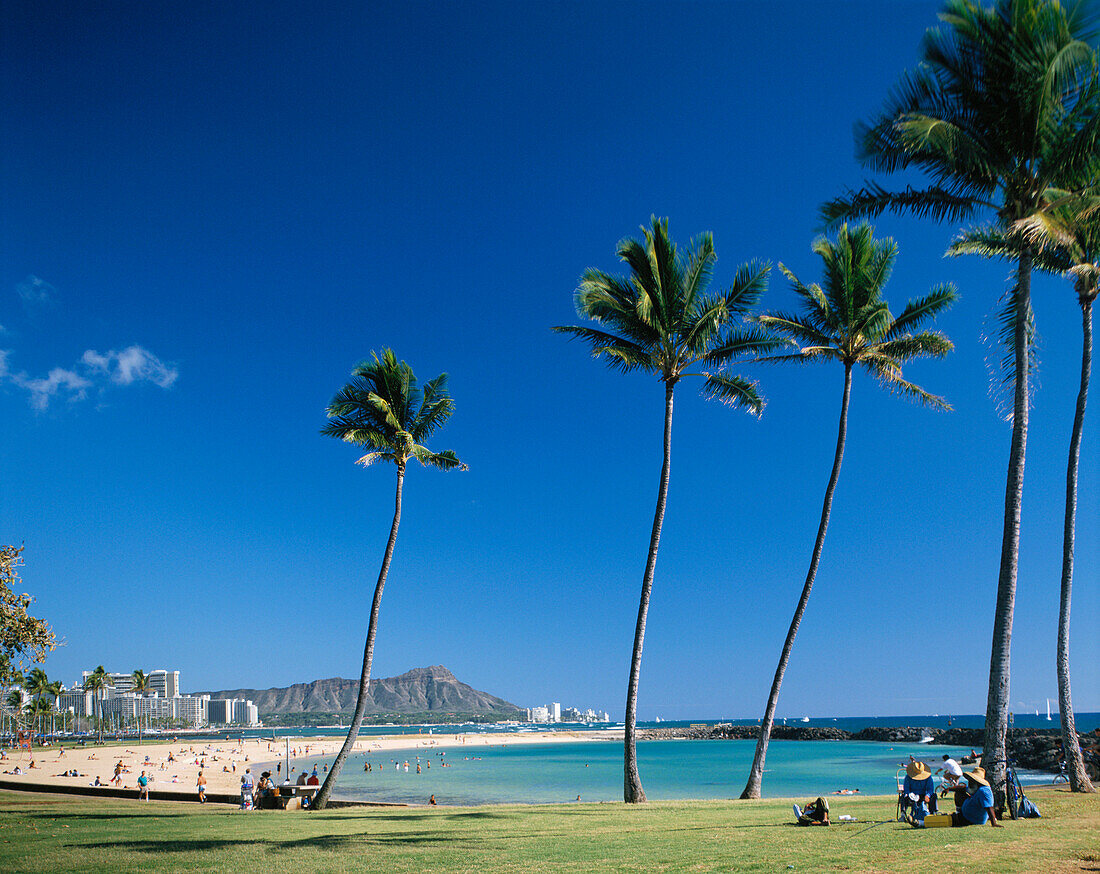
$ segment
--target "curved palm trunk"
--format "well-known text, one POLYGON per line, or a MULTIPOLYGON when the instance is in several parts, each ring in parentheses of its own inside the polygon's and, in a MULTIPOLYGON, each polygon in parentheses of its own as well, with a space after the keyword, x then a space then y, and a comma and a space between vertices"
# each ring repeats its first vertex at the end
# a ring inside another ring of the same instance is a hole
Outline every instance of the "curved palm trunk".
POLYGON ((1018 567, 1019 539, 1029 411, 1029 385, 1027 335, 1027 320, 1030 308, 1031 255, 1026 253, 1019 258, 1014 333, 1015 377, 1013 425, 1005 493, 1005 506, 1001 557, 993 632, 982 763, 998 806, 1003 805, 1007 778, 1006 740, 1008 723, 1010 680, 1010 652, 1018 567))
POLYGON ((830 478, 825 495, 816 539, 809 568, 802 592, 788 631, 770 691, 747 784, 740 797, 744 799, 759 799, 761 795, 762 777, 780 689, 796 636, 815 580, 829 521, 834 492, 838 481, 845 446, 848 410, 852 378, 851 365, 846 363, 844 385, 834 461, 830 478))
POLYGON ((364 716, 369 687, 373 651, 382 594, 395 545, 401 516, 403 482, 405 473, 404 465, 399 465, 398 470, 394 513, 390 533, 375 589, 366 638, 359 690, 356 706, 347 737, 343 744, 311 806, 311 810, 321 810, 326 806, 338 776, 348 756, 354 747, 364 716))
POLYGON ((1080 387, 1077 399, 1067 467, 1065 518, 1059 623, 1056 661, 1059 687, 1059 702, 1066 769, 1072 792, 1095 792, 1085 768, 1075 726, 1071 694, 1069 663, 1069 632, 1071 597, 1074 563, 1075 526, 1080 448, 1091 370, 1092 340, 1092 300, 1082 295, 1080 299, 1083 319, 1083 345, 1080 387))
POLYGON ((636 710, 641 658, 649 603, 666 503, 670 471, 674 382, 666 381, 663 449, 664 455, 657 502, 652 527, 648 556, 644 574, 634 641, 627 695, 624 736, 624 802, 629 803, 642 803, 647 801, 638 771, 636 747, 636 710))

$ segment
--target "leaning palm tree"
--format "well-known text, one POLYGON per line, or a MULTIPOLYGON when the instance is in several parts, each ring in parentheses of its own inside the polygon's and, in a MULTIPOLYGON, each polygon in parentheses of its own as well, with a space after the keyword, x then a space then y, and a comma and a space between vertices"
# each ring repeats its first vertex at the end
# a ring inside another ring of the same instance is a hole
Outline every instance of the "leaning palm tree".
POLYGON ((364 717, 368 698, 372 659, 381 599, 396 541, 402 508, 402 492, 406 468, 410 460, 441 470, 468 469, 452 451, 435 452, 422 445, 453 414, 454 402, 446 390, 447 374, 442 374, 420 387, 411 367, 403 361, 398 362, 392 349, 384 349, 381 356, 373 354, 373 360, 360 363, 352 372, 352 380, 339 391, 327 408, 329 420, 320 433, 369 449, 357 462, 367 467, 377 461, 394 463, 397 474, 395 506, 390 532, 375 588, 369 620, 357 701, 347 737, 311 807, 316 810, 325 808, 337 778, 354 745, 364 717))
POLYGON ((642 371, 656 376, 664 385, 664 455, 641 592, 627 693, 624 740, 624 800, 630 804, 647 800, 638 773, 636 750, 636 707, 643 641, 669 483, 674 388, 685 375, 705 375, 705 392, 727 403, 759 414, 764 404, 753 383, 738 376, 715 372, 743 356, 759 355, 771 351, 780 344, 757 326, 732 326, 750 311, 766 287, 768 266, 754 263, 740 266, 729 291, 707 295, 716 258, 710 233, 704 234, 682 253, 668 236, 668 221, 652 217, 650 229, 643 227, 644 240, 624 239, 618 246, 618 257, 630 267, 629 276, 615 276, 593 268, 584 272, 575 294, 577 312, 606 328, 563 326, 553 328, 589 343, 594 357, 605 356, 610 366, 623 372, 642 371))
MULTIPOLYGON (((824 205, 822 212, 829 225, 850 217, 875 216, 887 209, 951 221, 992 213, 1000 230, 1008 232, 1047 207, 1043 192, 1081 178, 1100 137, 1095 53, 1089 44, 1082 4, 1069 11, 1056 0, 997 0, 992 8, 980 6, 980 0, 948 0, 940 17, 945 26, 927 31, 922 48, 922 65, 905 76, 879 116, 858 133, 860 156, 866 165, 883 173, 917 168, 929 177, 929 185, 890 192, 874 182, 824 205)), ((1016 235, 1015 282, 1007 310, 1012 320, 1009 335, 1012 371, 1012 431, 1005 491, 1005 508, 988 689, 983 760, 998 800, 1003 796, 1007 770, 1005 748, 1009 709, 1010 647, 1017 577, 1022 497, 1029 409, 1030 281, 1035 248, 1016 235)))
MULTIPOLYGON (((138 693, 143 693, 147 692, 149 688, 150 678, 145 672, 140 669, 136 669, 131 674, 133 690, 138 693)), ((139 738, 139 746, 142 741, 142 713, 140 710, 136 715, 139 738)))
MULTIPOLYGON (((1066 769, 1072 792, 1095 792, 1085 767, 1076 728, 1072 702, 1069 663, 1069 632, 1074 561, 1079 461, 1084 419, 1091 373, 1092 343, 1092 308, 1100 286, 1100 220, 1093 198, 1065 198, 1061 192, 1051 192, 1048 197, 1060 203, 1050 211, 1036 216, 1024 225, 1023 232, 1038 244, 1035 255, 1036 266, 1046 272, 1071 276, 1082 313, 1083 344, 1080 382, 1068 452, 1058 635, 1056 653, 1060 715, 1066 769)), ((1013 257, 1017 246, 995 228, 981 228, 964 233, 949 249, 949 255, 976 254, 986 257, 1013 257)))
POLYGON ((957 297, 952 285, 938 285, 927 296, 910 302, 899 316, 894 319, 882 294, 896 260, 897 248, 892 239, 875 240, 869 224, 851 229, 841 226, 835 243, 823 237, 813 242, 813 250, 824 262, 824 283, 807 286, 785 267, 780 265, 801 300, 801 314, 775 313, 759 317, 762 324, 801 347, 796 353, 770 357, 769 361, 803 363, 834 360, 843 365, 844 379, 834 460, 822 507, 818 529, 805 582, 781 652, 761 724, 754 759, 742 798, 760 798, 764 766, 780 689, 794 643, 816 577, 844 452, 853 369, 858 366, 870 374, 884 387, 936 409, 951 409, 945 401, 903 378, 902 365, 916 358, 945 356, 954 347, 942 333, 929 331, 913 332, 949 306, 957 297))

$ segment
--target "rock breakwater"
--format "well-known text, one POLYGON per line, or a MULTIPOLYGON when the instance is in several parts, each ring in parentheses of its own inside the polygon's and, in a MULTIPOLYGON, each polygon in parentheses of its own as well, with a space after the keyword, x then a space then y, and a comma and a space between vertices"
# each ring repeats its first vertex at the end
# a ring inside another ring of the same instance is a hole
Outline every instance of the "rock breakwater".
MULTIPOLYGON (((855 733, 832 727, 796 725, 774 725, 770 737, 774 740, 847 740, 904 743, 915 743, 931 737, 930 746, 946 746, 980 750, 984 739, 984 729, 963 728, 869 727, 855 733)), ((1059 729, 1011 729, 1008 734, 1008 753, 1017 766, 1025 769, 1058 772, 1062 758, 1061 735, 1059 729)), ((674 727, 666 727, 638 730, 639 739, 756 740, 759 726, 719 723, 674 727)), ((1100 780, 1100 728, 1090 733, 1078 736, 1092 780, 1100 780)), ((937 751, 928 758, 938 758, 943 754, 937 751)))

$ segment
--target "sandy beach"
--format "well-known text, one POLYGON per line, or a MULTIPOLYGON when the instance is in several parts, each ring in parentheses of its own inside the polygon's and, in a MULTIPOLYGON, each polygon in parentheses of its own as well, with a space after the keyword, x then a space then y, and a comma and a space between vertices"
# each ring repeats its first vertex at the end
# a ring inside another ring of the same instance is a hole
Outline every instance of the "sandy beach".
MULTIPOLYGON (((207 792, 215 794, 238 794, 241 777, 249 767, 256 777, 265 769, 281 777, 285 766, 286 740, 257 739, 207 742, 182 738, 173 741, 157 740, 139 745, 136 741, 99 746, 71 747, 61 745, 27 752, 7 750, 0 764, 0 775, 6 780, 59 787, 94 785, 97 777, 104 786, 117 785, 111 782, 118 762, 123 764, 120 787, 137 790, 137 780, 143 769, 150 779, 150 791, 197 791, 197 776, 201 769, 207 780, 207 792), (63 776, 64 772, 75 770, 79 776, 63 776), (12 774, 18 765, 23 774, 12 774)), ((467 748, 620 739, 621 732, 558 731, 499 734, 422 734, 380 735, 360 734, 355 747, 355 752, 384 752, 402 750, 467 748)), ((292 780, 303 768, 311 771, 315 764, 322 779, 324 760, 333 758, 343 742, 342 737, 303 737, 290 739, 292 780)))

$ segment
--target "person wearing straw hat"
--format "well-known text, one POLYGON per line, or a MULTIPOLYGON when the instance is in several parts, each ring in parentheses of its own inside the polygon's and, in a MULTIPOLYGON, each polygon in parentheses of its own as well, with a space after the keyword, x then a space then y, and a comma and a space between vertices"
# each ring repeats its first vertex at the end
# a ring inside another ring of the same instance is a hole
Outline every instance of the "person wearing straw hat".
POLYGON ((961 787, 956 790, 955 797, 957 811, 952 814, 952 826, 959 827, 984 824, 988 820, 992 827, 1002 827, 996 816, 992 791, 986 778, 984 769, 979 767, 969 771, 965 771, 963 775, 968 784, 969 792, 961 787))
POLYGON ((902 790, 902 808, 906 811, 906 818, 921 822, 928 813, 937 813, 937 797, 934 780, 929 766, 910 757, 902 790))

